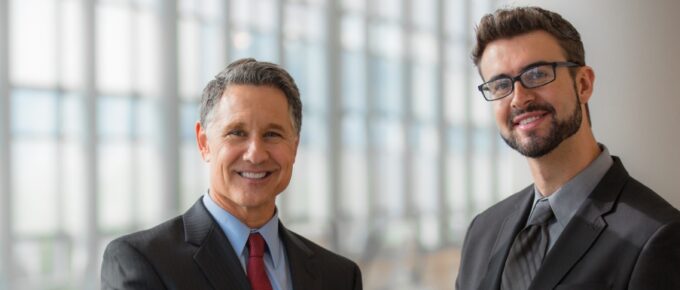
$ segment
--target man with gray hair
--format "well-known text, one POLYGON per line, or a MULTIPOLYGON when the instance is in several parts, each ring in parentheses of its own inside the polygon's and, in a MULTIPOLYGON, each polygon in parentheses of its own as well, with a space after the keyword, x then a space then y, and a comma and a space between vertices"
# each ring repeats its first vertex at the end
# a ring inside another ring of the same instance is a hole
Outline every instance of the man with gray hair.
POLYGON ((219 289, 258 290, 362 290, 361 272, 354 262, 331 252, 285 228, 279 220, 275 202, 276 198, 289 184, 299 142, 302 117, 302 106, 297 86, 291 76, 279 65, 243 58, 231 64, 206 85, 202 95, 200 119, 195 126, 198 147, 203 160, 210 165, 210 186, 208 191, 184 214, 153 228, 121 237, 110 243, 104 253, 101 281, 103 289, 219 289))

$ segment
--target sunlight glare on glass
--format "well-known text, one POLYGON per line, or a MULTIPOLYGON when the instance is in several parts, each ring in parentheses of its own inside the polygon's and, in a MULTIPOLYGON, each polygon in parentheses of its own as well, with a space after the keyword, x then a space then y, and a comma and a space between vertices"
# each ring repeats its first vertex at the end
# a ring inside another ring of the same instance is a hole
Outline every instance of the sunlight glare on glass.
POLYGON ((52 85, 56 83, 56 51, 57 36, 55 12, 56 6, 54 1, 23 0, 19 1, 12 1, 9 26, 11 30, 9 34, 10 62, 10 77, 13 82, 34 85, 52 85))
POLYGON ((233 44, 235 48, 241 50, 249 48, 252 42, 252 39, 250 33, 242 31, 234 33, 233 40, 233 44))

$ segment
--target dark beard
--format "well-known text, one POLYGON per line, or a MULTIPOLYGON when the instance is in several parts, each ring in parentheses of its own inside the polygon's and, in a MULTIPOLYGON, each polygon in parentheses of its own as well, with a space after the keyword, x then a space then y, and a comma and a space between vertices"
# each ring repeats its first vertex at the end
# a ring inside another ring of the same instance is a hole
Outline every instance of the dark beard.
POLYGON ((517 137, 513 131, 510 132, 509 136, 505 136, 501 133, 502 138, 506 144, 526 157, 537 158, 541 157, 551 152, 565 140, 575 134, 580 128, 582 120, 582 112, 581 105, 579 100, 578 93, 576 93, 576 105, 570 116, 565 121, 558 121, 556 117, 556 112, 553 106, 546 104, 531 104, 522 110, 513 111, 508 121, 509 128, 512 128, 513 124, 512 120, 515 115, 538 110, 548 111, 547 115, 551 115, 552 119, 548 136, 544 137, 539 137, 532 133, 528 136, 532 139, 528 144, 520 144, 517 137))

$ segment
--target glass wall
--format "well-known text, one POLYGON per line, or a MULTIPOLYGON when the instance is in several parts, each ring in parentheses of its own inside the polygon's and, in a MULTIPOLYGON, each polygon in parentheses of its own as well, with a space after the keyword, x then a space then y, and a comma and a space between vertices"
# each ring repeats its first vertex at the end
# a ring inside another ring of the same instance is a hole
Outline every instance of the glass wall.
POLYGON ((365 289, 452 289, 457 269, 459 248, 470 217, 501 198, 499 190, 510 183, 499 174, 509 164, 494 127, 490 109, 473 87, 479 81, 469 58, 474 23, 493 6, 491 1, 461 0, 0 0, 0 289, 99 289, 99 267, 104 246, 116 236, 155 225, 188 209, 208 188, 208 174, 195 145, 194 130, 202 87, 229 62, 245 56, 281 64, 291 72, 301 90, 304 107, 302 137, 291 186, 278 199, 283 224, 313 240, 358 262, 363 270, 365 289))

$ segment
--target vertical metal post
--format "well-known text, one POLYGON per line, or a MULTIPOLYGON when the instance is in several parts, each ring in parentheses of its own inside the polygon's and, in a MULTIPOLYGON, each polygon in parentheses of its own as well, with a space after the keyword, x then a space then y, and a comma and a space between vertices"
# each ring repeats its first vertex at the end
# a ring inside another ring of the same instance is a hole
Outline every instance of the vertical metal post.
MULTIPOLYGON (((470 220, 476 211, 476 207, 473 199, 475 188, 473 181, 475 172, 473 156, 475 151, 473 138, 475 129, 472 123, 472 112, 471 98, 463 98, 464 116, 463 120, 464 124, 463 132, 464 144, 463 152, 465 152, 464 161, 464 172, 465 176, 464 183, 464 189, 466 204, 465 208, 466 210, 465 217, 470 220)), ((462 30, 472 32, 471 18, 470 16, 473 11, 472 6, 472 0, 463 0, 466 12, 463 14, 465 19, 463 22, 467 26, 462 30)), ((464 92, 472 92, 471 81, 472 75, 467 72, 463 72, 463 80, 464 92)), ((465 35, 465 51, 470 51, 473 44, 472 35, 465 35)))
MULTIPOLYGON (((53 164, 48 165, 54 169, 56 180, 53 186, 56 198, 56 202, 50 206, 55 207, 56 215, 55 219, 56 225, 54 234, 49 235, 45 240, 61 249, 65 244, 69 249, 73 246, 70 242, 66 227, 66 217, 67 213, 65 193, 65 178, 68 174, 65 169, 65 157, 64 116, 65 91, 63 81, 59 76, 64 66, 64 61, 62 57, 64 51, 63 47, 64 39, 64 27, 63 23, 64 13, 60 6, 64 1, 56 1, 55 10, 50 12, 55 16, 52 25, 49 29, 49 33, 55 35, 54 51, 56 56, 53 72, 56 77, 56 84, 53 89, 55 96, 55 104, 54 111, 56 117, 52 120, 55 124, 55 129, 52 135, 54 139, 56 156, 53 164)), ((63 254, 58 253, 53 257, 55 265, 66 265, 71 252, 65 250, 63 254)), ((52 274, 58 277, 66 277, 70 274, 68 269, 64 267, 60 267, 54 270, 52 274)))
MULTIPOLYGON (((285 5, 284 0, 274 0, 276 8, 276 17, 275 21, 276 37, 277 55, 278 59, 276 60, 281 67, 288 68, 288 61, 286 57, 284 42, 285 43, 284 27, 286 19, 285 18, 285 5)), ((286 217, 290 216, 290 210, 292 202, 290 198, 278 198, 277 201, 279 204, 280 217, 286 217)), ((291 194, 287 194, 284 196, 288 196, 291 194)), ((286 189, 287 192, 290 189, 286 189)))
MULTIPOLYGON (((415 120, 413 108, 414 66, 415 61, 413 55, 414 50, 412 44, 412 39, 415 29, 413 11, 412 6, 418 5, 417 1, 409 0, 401 0, 402 45, 404 49, 400 61, 402 64, 401 87, 401 127, 403 131, 402 140, 403 146, 401 176, 405 204, 403 205, 404 211, 401 218, 413 229, 417 236, 409 237, 418 245, 413 262, 418 269, 422 262, 422 247, 419 238, 421 230, 420 221, 422 217, 422 211, 417 200, 416 195, 417 189, 414 183, 414 176, 416 172, 414 168, 414 128, 415 120)), ((411 277, 409 279, 418 284, 422 279, 422 271, 415 270, 410 273, 411 277)))
MULTIPOLYGON (((224 60, 225 62, 222 67, 226 67, 226 66, 231 60, 231 55, 230 57, 231 51, 232 33, 231 26, 232 28, 231 16, 230 14, 232 10, 231 4, 231 0, 223 0, 222 13, 222 20, 223 22, 221 28, 222 36, 224 37, 224 41, 223 46, 225 50, 224 55, 224 60)), ((215 75, 219 72, 214 72, 215 75)))
POLYGON ((5 289, 13 289, 11 280, 13 276, 11 272, 13 268, 12 260, 12 249, 11 202, 11 188, 12 190, 10 171, 11 162, 10 153, 11 142, 10 123, 10 108, 9 67, 9 0, 0 0, 0 290, 5 289))
MULTIPOLYGON (((129 161, 130 159, 130 167, 126 173, 130 181, 132 200, 129 204, 130 212, 131 228, 136 229, 141 228, 141 218, 143 194, 140 189, 140 181, 142 178, 140 170, 140 163, 141 150, 139 145, 142 138, 139 128, 139 118, 138 114, 134 113, 136 108, 140 103, 142 95, 140 88, 140 81, 139 66, 134 66, 140 62, 140 54, 138 49, 136 49, 139 44, 139 31, 141 23, 138 19, 132 19, 131 24, 128 28, 128 37, 130 40, 128 47, 131 52, 128 62, 132 64, 128 69, 128 71, 132 85, 132 90, 126 104, 131 110, 130 119, 127 128, 130 132, 127 137, 131 147, 129 161)), ((140 4, 129 0, 126 7, 133 14, 140 11, 140 4)))
MULTIPOLYGON (((490 140, 491 147, 490 158, 490 167, 492 172, 491 181, 491 189, 492 203, 501 200, 502 195, 500 185, 500 179, 502 175, 502 171, 506 169, 500 166, 501 150, 500 146, 502 146, 500 142, 498 142, 498 133, 493 124, 491 124, 488 129, 488 133, 487 135, 490 140)), ((501 1, 497 1, 487 0, 487 4, 490 8, 499 6, 501 1)), ((488 110, 492 110, 491 106, 489 106, 488 110)), ((489 204, 484 206, 490 206, 489 204)))
POLYGON ((328 115, 327 123, 329 136, 327 151, 329 160, 328 164, 330 204, 329 205, 329 220, 331 223, 331 247, 338 250, 339 242, 339 227, 338 218, 341 218, 341 202, 340 195, 341 165, 342 158, 340 158, 341 152, 341 120, 342 116, 341 89, 340 70, 341 72, 340 37, 340 26, 339 22, 340 14, 339 1, 328 1, 326 4, 326 45, 327 49, 326 62, 326 70, 328 81, 328 86, 327 90, 328 98, 328 115))
POLYGON ((160 56, 161 76, 161 96, 157 99, 160 115, 160 135, 156 144, 161 153, 161 191, 163 195, 162 204, 162 219, 169 218, 179 213, 179 202, 180 198, 179 189, 180 178, 179 173, 180 140, 179 131, 179 107, 178 84, 178 55, 177 0, 160 1, 160 18, 162 30, 160 38, 161 46, 160 56))
POLYGON ((83 289, 98 289, 99 257, 99 244, 100 236, 98 230, 98 193, 99 176, 97 146, 98 142, 97 131, 97 103, 96 74, 96 16, 95 1, 81 0, 83 16, 82 22, 83 32, 83 67, 82 71, 83 87, 82 91, 84 120, 83 129, 84 134, 81 145, 84 151, 84 176, 83 180, 85 191, 85 244, 88 263, 86 270, 83 289))
POLYGON ((437 41, 436 53, 437 67, 435 74, 435 85, 436 127, 438 139, 438 146, 439 150, 435 172, 437 185, 435 187, 438 193, 438 214, 440 241, 445 245, 448 241, 449 224, 450 219, 449 200, 446 186, 447 158, 449 153, 446 140, 447 132, 447 125, 445 112, 444 91, 445 93, 444 76, 447 70, 447 64, 445 56, 446 40, 444 25, 444 0, 435 0, 435 33, 437 41))
POLYGON ((276 53, 277 57, 276 62, 285 67, 284 60, 285 60, 284 41, 284 24, 285 26, 284 19, 285 11, 284 0, 274 0, 275 9, 276 15, 275 23, 276 23, 275 27, 276 31, 274 32, 276 35, 275 40, 276 38, 276 53))
POLYGON ((402 143, 404 146, 402 156, 402 168, 401 172, 402 188, 404 188, 404 200, 406 203, 404 206, 405 213, 403 217, 410 222, 415 221, 417 225, 418 213, 417 204, 414 193, 414 189, 413 177, 414 173, 413 166, 413 147, 411 142, 413 119, 413 112, 411 108, 413 91, 413 67, 411 38, 413 31, 412 11, 411 7, 416 2, 409 0, 402 0, 400 4, 402 5, 402 45, 404 49, 400 60, 402 64, 401 87, 401 127, 404 131, 402 143))
MULTIPOLYGON (((282 68, 287 68, 288 66, 286 59, 286 54, 284 46, 285 39, 284 30, 284 26, 286 23, 285 14, 286 16, 285 10, 284 10, 286 6, 283 0, 274 0, 275 10, 276 14, 274 22, 277 23, 274 26, 276 30, 274 33, 276 34, 276 55, 277 59, 273 61, 279 64, 282 68)), ((277 198, 278 208, 280 217, 286 217, 290 216, 291 201, 290 198, 277 198)), ((286 189, 287 192, 289 189, 286 189)), ((289 194, 284 195, 288 196, 289 194)))
POLYGON ((371 30, 371 5, 369 5, 369 0, 364 0, 364 13, 363 17, 364 37, 363 41, 364 45, 361 49, 361 57, 363 60, 363 68, 365 79, 363 90, 364 94, 365 114, 363 117, 363 124, 365 128, 364 134, 365 146, 364 150, 366 161, 366 173, 367 175, 365 188, 367 189, 368 199, 368 205, 367 222, 369 234, 373 233, 373 228, 375 223, 378 218, 378 205, 379 201, 378 194, 378 188, 376 180, 377 175, 375 173, 379 167, 375 158, 377 150, 370 139, 373 135, 372 124, 376 120, 375 111, 371 97, 375 95, 375 91, 374 86, 368 85, 372 83, 371 69, 370 39, 372 39, 371 30))

